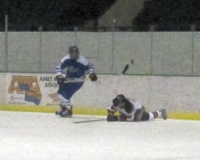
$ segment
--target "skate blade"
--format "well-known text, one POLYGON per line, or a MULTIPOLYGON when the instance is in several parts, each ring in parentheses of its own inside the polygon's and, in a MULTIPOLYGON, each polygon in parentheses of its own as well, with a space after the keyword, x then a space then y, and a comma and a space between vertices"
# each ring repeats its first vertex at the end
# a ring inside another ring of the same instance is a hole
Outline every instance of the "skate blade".
POLYGON ((72 118, 72 115, 68 115, 64 116, 65 115, 60 115, 61 118, 72 118))
POLYGON ((55 115, 60 115, 62 113, 58 111, 57 112, 56 110, 55 115))

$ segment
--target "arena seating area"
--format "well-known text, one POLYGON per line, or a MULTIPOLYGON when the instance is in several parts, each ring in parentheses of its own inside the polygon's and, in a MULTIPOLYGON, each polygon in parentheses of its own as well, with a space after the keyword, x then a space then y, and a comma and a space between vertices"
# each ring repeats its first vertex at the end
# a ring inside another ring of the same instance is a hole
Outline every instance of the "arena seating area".
POLYGON ((157 31, 187 31, 192 29, 191 25, 195 25, 196 30, 200 30, 200 1, 198 0, 152 0, 154 1, 149 1, 145 2, 144 7, 138 15, 133 21, 133 25, 135 30, 141 31, 145 31, 149 30, 150 26, 150 25, 154 25, 154 30, 157 31))

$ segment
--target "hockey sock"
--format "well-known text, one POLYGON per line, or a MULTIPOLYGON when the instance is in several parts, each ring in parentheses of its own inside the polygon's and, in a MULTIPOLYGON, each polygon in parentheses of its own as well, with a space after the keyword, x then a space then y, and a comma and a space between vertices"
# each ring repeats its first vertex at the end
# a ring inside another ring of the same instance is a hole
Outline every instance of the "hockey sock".
POLYGON ((61 106, 67 108, 69 110, 71 110, 71 100, 64 100, 66 101, 62 101, 60 104, 61 106))
POLYGON ((159 111, 153 111, 155 112, 150 112, 149 115, 149 120, 151 120, 155 119, 159 117, 161 117, 161 112, 159 111))

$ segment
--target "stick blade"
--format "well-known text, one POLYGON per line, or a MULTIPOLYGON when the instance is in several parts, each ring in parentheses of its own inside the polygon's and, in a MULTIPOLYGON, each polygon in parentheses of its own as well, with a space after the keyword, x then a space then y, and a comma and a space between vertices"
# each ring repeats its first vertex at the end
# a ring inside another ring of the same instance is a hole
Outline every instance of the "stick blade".
POLYGON ((127 71, 129 67, 128 63, 124 68, 122 72, 122 74, 125 74, 127 71))

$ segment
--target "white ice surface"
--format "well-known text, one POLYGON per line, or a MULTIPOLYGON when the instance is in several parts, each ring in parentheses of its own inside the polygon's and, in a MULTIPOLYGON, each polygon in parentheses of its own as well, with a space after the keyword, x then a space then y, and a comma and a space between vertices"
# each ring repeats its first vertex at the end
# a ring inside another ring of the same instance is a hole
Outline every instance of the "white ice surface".
POLYGON ((102 119, 102 117, 77 117, 70 119, 63 119, 52 114, 34 113, 10 112, 6 112, 0 111, 0 160, 200 160, 200 121, 165 120, 160 119, 148 122, 141 122, 137 123, 131 122, 111 122, 101 121, 81 123, 76 124, 73 122, 95 119, 102 119))

